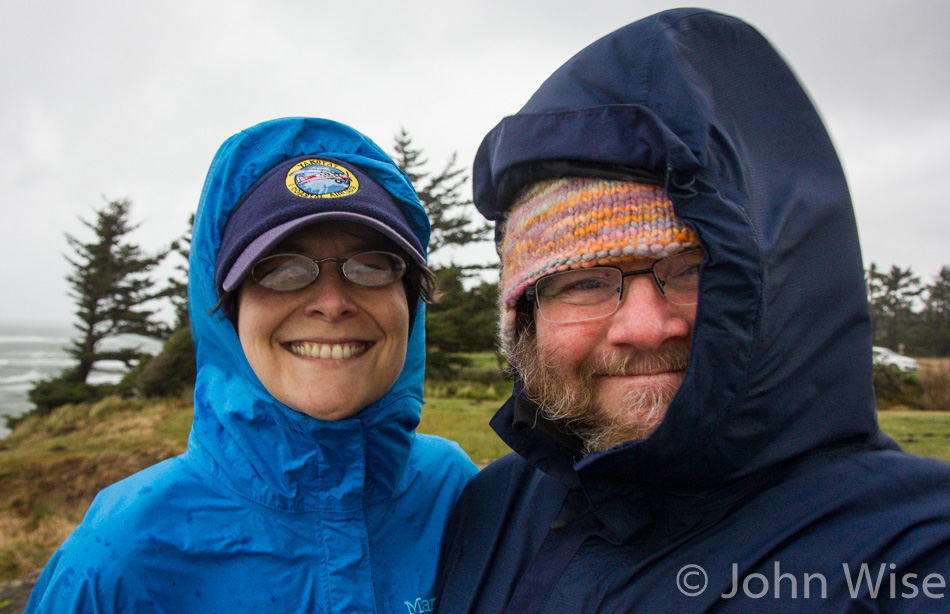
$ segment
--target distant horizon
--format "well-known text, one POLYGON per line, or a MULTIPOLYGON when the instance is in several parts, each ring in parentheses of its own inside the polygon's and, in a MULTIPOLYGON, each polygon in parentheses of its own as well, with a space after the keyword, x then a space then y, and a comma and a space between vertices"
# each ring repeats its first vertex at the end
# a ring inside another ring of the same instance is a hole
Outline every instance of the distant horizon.
MULTIPOLYGON (((21 334, 25 336, 43 336, 36 333, 45 333, 57 337, 62 337, 71 342, 78 331, 72 323, 63 323, 35 321, 24 321, 0 320, 0 337, 14 337, 21 334)), ((157 353, 165 340, 161 338, 135 334, 125 333, 114 335, 109 335, 102 343, 107 345, 117 342, 124 345, 120 338, 128 337, 141 338, 146 345, 155 344, 153 350, 157 353)), ((141 343, 134 340, 136 344, 141 343)))
MULTIPOLYGON (((48 328, 68 328, 75 331, 76 321, 59 321, 49 320, 45 321, 41 320, 29 320, 13 318, 6 319, 0 317, 0 329, 5 328, 20 328, 25 327, 48 328)), ((171 322, 166 321, 165 323, 171 325, 171 322)))
POLYGON ((10 319, 0 319, 0 329, 11 328, 38 328, 61 329, 74 329, 74 322, 62 322, 34 320, 28 320, 12 318, 10 319))

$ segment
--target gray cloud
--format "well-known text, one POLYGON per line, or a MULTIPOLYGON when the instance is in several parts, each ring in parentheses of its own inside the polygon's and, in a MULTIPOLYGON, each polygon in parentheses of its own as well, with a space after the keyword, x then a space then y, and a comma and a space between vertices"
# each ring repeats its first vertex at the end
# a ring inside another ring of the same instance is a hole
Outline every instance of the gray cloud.
MULTIPOLYGON (((592 0, 582 6, 566 0, 367 1, 333 4, 301 0, 202 0, 156 4, 95 0, 79 3, 41 1, 5 4, 0 13, 0 196, 7 216, 0 226, 0 257, 5 298, 0 307, 0 321, 69 321, 73 305, 66 295, 65 231, 86 236, 78 217, 90 218, 104 198, 132 198, 134 219, 142 223, 134 238, 151 250, 160 248, 181 234, 197 202, 206 168, 218 145, 231 134, 260 120, 289 115, 324 116, 351 124, 389 148, 393 134, 404 125, 435 162, 455 151, 467 165, 484 134, 503 116, 516 111, 550 72, 588 43, 629 22, 672 5, 663 2, 592 0)), ((788 59, 819 106, 842 157, 852 188, 866 261, 912 267, 926 278, 950 261, 943 246, 950 220, 947 140, 950 135, 949 4, 941 0, 888 3, 863 0, 804 0, 794 3, 724 0, 706 2, 705 6, 744 18, 760 28, 788 59)))

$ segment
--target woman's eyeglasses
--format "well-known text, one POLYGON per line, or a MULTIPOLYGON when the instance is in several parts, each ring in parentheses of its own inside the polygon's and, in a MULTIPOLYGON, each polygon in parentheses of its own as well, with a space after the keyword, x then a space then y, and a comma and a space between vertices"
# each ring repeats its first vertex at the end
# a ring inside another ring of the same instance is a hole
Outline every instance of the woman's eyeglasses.
POLYGON ((317 279, 321 271, 321 264, 328 261, 334 261, 340 264, 341 271, 347 280, 359 286, 371 288, 381 288, 394 283, 403 277, 407 267, 405 261, 397 254, 381 251, 370 251, 356 254, 345 259, 330 257, 315 260, 299 254, 277 254, 263 258, 252 267, 250 275, 259 285, 274 291, 283 292, 299 290, 307 286, 317 279))

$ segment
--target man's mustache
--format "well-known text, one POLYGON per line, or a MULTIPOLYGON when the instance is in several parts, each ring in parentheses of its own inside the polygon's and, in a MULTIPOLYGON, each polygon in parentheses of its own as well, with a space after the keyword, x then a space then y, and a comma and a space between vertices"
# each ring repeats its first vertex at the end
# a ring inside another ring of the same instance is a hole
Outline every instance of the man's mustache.
POLYGON ((586 360, 578 367, 581 374, 588 377, 599 376, 619 376, 646 375, 674 371, 681 371, 685 370, 689 360, 690 348, 688 342, 664 346, 654 352, 644 353, 620 353, 614 352, 586 360))

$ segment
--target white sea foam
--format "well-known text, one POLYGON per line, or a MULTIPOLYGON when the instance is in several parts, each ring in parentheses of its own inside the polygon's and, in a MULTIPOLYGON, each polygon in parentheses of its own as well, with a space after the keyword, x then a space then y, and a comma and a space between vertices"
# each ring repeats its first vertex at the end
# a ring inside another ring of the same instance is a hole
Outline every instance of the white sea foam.
POLYGON ((59 346, 66 344, 71 340, 67 337, 26 336, 22 335, 0 335, 0 344, 47 344, 59 346))
MULTIPOLYGON (((32 381, 0 386, 0 391, 6 394, 14 394, 26 396, 30 390, 34 388, 36 382, 32 381)), ((1 416, 4 410, 0 410, 0 414, 1 416)))
POLYGON ((9 389, 9 387, 21 384, 31 383, 44 377, 44 373, 33 370, 23 374, 4 377, 0 377, 0 386, 9 389))
POLYGON ((76 361, 61 354, 55 354, 48 357, 41 358, 29 357, 20 358, 20 357, 5 359, 0 359, 0 367, 38 367, 65 368, 74 365, 76 361))
MULTIPOLYGON (((19 416, 33 408, 27 394, 39 380, 56 376, 64 370, 75 366, 76 361, 65 351, 78 334, 67 326, 27 326, 0 324, 0 440, 10 433, 4 426, 3 416, 19 416)), ((160 351, 161 343, 153 339, 132 335, 124 335, 106 340, 101 345, 102 351, 129 347, 153 354, 160 351)), ((127 370, 124 364, 118 361, 103 361, 97 364, 87 381, 91 384, 118 383, 127 370)))

